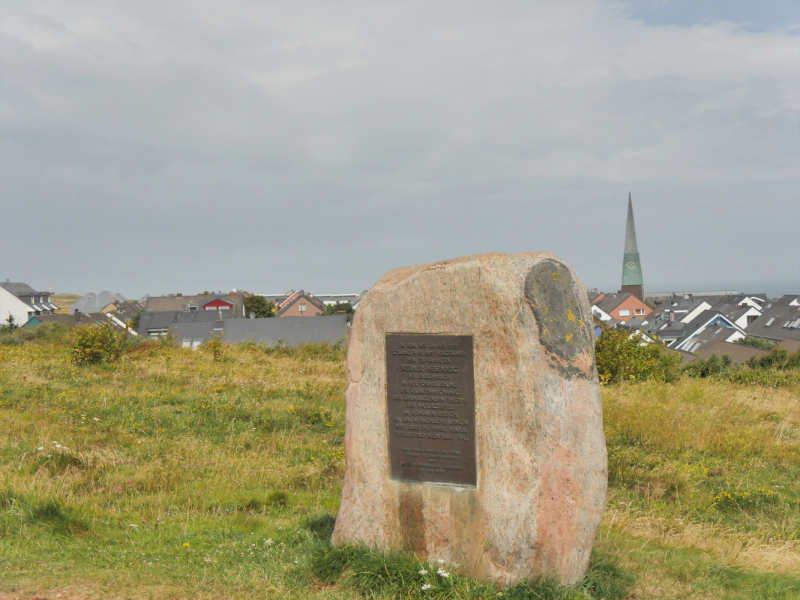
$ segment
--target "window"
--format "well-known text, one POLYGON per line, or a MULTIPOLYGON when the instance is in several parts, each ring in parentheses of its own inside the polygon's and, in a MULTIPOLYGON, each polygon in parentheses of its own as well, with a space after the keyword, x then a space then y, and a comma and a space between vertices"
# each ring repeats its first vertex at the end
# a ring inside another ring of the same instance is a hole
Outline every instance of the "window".
POLYGON ((303 313, 306 312, 306 306, 308 306, 304 303, 300 303, 302 304, 299 304, 299 312, 303 313))
POLYGON ((635 308, 634 313, 636 316, 644 316, 646 312, 646 310, 644 309, 636 309, 635 308))
POLYGON ((620 309, 618 312, 619 316, 621 317, 626 316, 630 316, 630 310, 628 309, 620 309))
POLYGON ((771 326, 772 324, 775 320, 775 318, 774 317, 769 319, 765 326, 771 326))

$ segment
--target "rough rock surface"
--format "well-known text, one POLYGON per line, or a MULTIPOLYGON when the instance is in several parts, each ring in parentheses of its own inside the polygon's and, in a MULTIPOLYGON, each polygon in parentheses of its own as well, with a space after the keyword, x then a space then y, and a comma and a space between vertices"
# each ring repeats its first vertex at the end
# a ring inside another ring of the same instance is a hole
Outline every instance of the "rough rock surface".
POLYGON ((360 302, 353 325, 347 363, 346 469, 342 500, 332 540, 334 544, 354 543, 382 549, 403 548, 429 560, 443 559, 453 569, 468 575, 493 579, 507 585, 531 576, 553 575, 563 583, 575 583, 587 573, 592 546, 606 504, 607 460, 602 425, 602 406, 592 343, 592 318, 585 290, 567 264, 548 252, 513 255, 487 254, 398 269, 387 273, 360 302), (385 344, 386 333, 428 333, 473 335, 478 486, 470 487, 391 480, 389 471, 385 344))

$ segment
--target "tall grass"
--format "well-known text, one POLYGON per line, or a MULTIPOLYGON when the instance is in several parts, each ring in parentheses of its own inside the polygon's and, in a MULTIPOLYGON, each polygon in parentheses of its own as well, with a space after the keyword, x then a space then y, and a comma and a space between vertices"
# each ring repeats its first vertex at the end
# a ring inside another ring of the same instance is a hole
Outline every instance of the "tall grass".
POLYGON ((206 598, 266 597, 271 598, 707 598, 796 597, 798 588, 799 440, 798 387, 775 389, 700 379, 684 379, 673 384, 642 384, 604 387, 604 414, 610 462, 610 501, 588 577, 577 586, 562 589, 549 581, 527 582, 507 590, 472 579, 435 574, 450 565, 428 565, 412 556, 329 546, 328 542, 339 501, 343 471, 345 353, 338 345, 266 348, 253 344, 223 347, 219 355, 160 345, 123 356, 119 363, 79 366, 70 363, 69 333, 42 327, 13 335, 14 343, 0 346, 0 591, 53 597, 206 598))

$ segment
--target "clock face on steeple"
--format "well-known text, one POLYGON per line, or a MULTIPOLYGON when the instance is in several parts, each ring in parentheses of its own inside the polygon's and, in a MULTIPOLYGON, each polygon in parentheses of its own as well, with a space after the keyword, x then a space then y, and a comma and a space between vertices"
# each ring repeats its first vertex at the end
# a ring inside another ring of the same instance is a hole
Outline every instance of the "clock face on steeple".
POLYGON ((632 261, 631 261, 627 263, 627 267, 630 269, 633 269, 635 267, 635 263, 632 261))

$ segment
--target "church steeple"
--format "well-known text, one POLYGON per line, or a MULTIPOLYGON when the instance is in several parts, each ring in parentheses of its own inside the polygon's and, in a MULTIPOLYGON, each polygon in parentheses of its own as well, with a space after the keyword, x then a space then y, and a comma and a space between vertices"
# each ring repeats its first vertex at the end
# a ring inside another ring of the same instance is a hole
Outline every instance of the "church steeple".
POLYGON ((621 292, 626 293, 631 293, 640 300, 644 302, 643 281, 641 262, 637 245, 631 195, 630 191, 629 193, 626 232, 623 263, 622 284, 621 292))

